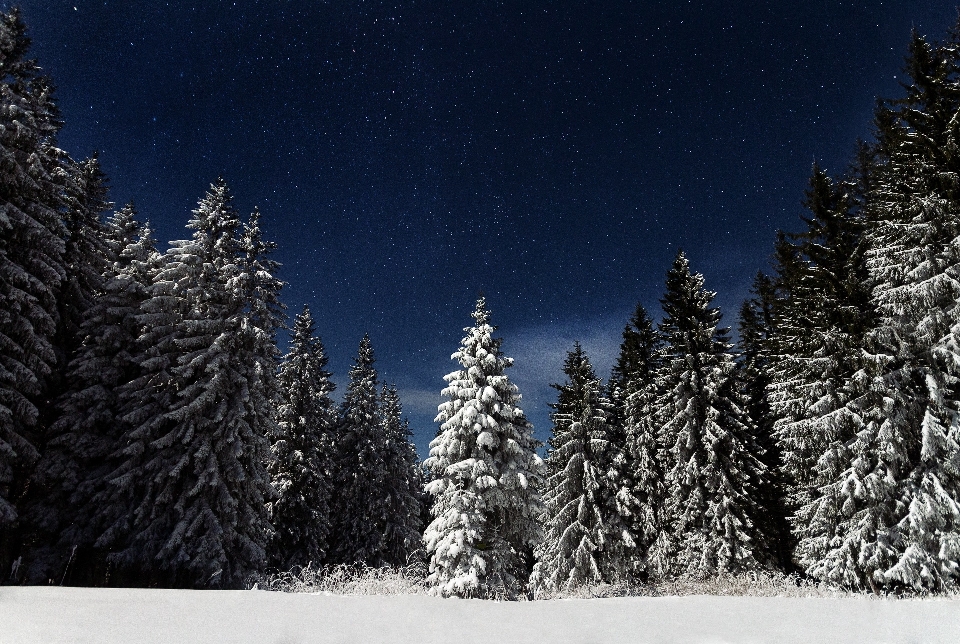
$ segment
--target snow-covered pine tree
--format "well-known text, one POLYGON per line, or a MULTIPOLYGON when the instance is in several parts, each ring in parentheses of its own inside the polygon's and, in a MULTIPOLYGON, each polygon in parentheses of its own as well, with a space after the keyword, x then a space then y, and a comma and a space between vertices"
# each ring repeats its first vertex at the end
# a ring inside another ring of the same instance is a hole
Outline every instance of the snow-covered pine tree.
POLYGON ((34 550, 31 554, 26 580, 35 583, 44 583, 56 575, 63 581, 77 583, 102 583, 102 561, 90 550, 109 522, 109 511, 95 500, 112 468, 110 457, 118 447, 123 425, 118 415, 118 393, 120 387, 137 377, 140 369, 135 359, 140 328, 137 318, 140 306, 146 298, 150 277, 146 269, 157 254, 149 227, 137 223, 135 210, 131 204, 114 213, 107 222, 104 249, 107 265, 100 279, 100 292, 85 311, 79 326, 81 343, 69 364, 64 393, 57 405, 58 416, 48 432, 48 440, 31 482, 34 491, 28 515, 34 550))
POLYGON ((383 564, 384 532, 386 517, 386 500, 384 496, 384 485, 386 478, 386 465, 384 459, 385 436, 380 417, 378 393, 379 385, 372 345, 368 335, 364 335, 360 343, 357 357, 350 371, 337 434, 337 466, 335 503, 332 510, 331 558, 333 563, 362 564, 377 566, 383 564))
POLYGON ((384 385, 381 391, 380 408, 385 440, 383 452, 385 476, 383 493, 386 501, 383 553, 383 563, 393 566, 402 566, 408 564, 415 553, 422 548, 423 525, 420 517, 421 505, 422 473, 415 446, 409 441, 412 434, 407 420, 401 418, 402 406, 396 387, 384 385))
MULTIPOLYGON (((611 404, 608 419, 611 462, 608 467, 608 476, 620 482, 616 497, 619 512, 625 520, 634 543, 630 567, 634 576, 643 574, 643 557, 656 532, 654 516, 650 512, 659 501, 648 495, 653 487, 662 483, 658 477, 655 482, 650 476, 659 477, 656 472, 638 469, 637 463, 641 461, 652 467, 653 462, 646 459, 643 453, 645 444, 642 432, 638 433, 645 411, 636 405, 651 391, 660 341, 650 318, 642 304, 638 303, 633 314, 623 330, 619 353, 606 388, 607 396, 611 404)), ((656 453, 654 431, 650 436, 654 439, 652 455, 656 453)))
POLYGON ((612 370, 607 389, 609 399, 614 406, 614 415, 611 420, 618 418, 622 421, 627 398, 638 385, 643 385, 651 379, 656 363, 656 356, 659 349, 659 340, 650 317, 643 305, 638 303, 635 310, 622 333, 622 340, 616 362, 612 370))
POLYGON ((907 63, 907 97, 880 106, 877 116, 879 158, 875 185, 865 209, 874 223, 869 233, 868 264, 880 320, 868 343, 871 358, 854 380, 866 394, 850 406, 864 421, 864 427, 842 453, 840 474, 824 488, 824 498, 815 517, 824 527, 809 549, 825 553, 808 568, 814 577, 855 588, 907 587, 937 591, 956 588, 960 579, 960 441, 957 399, 960 317, 960 201, 957 194, 960 161, 953 152, 960 133, 960 71, 957 64, 960 30, 955 29, 945 46, 934 46, 914 31, 907 63))
MULTIPOLYGON (((155 278, 141 321, 149 328, 141 340, 148 354, 140 361, 147 373, 124 388, 125 419, 131 426, 122 439, 124 460, 114 474, 113 485, 126 490, 133 505, 128 527, 130 533, 112 560, 139 570, 155 582, 194 587, 234 587, 265 565, 265 544, 271 533, 265 506, 274 494, 266 468, 275 411, 271 410, 276 349, 270 322, 257 322, 256 314, 264 309, 281 284, 268 274, 256 276, 261 286, 272 283, 264 292, 249 288, 252 280, 242 274, 254 264, 226 185, 221 178, 200 201, 187 227, 195 230, 191 239, 172 242, 165 264, 155 278)), ((101 538, 104 546, 121 537, 122 525, 118 524, 101 538)))
MULTIPOLYGON (((775 420, 774 427, 783 461, 782 474, 788 489, 788 504, 794 511, 804 508, 817 494, 821 483, 815 474, 816 464, 832 443, 844 443, 853 437, 852 426, 844 407, 850 396, 846 388, 848 380, 860 366, 864 335, 873 326, 862 239, 863 221, 851 212, 852 199, 846 185, 837 184, 815 163, 804 203, 811 216, 803 218, 808 230, 795 236, 799 265, 790 275, 789 300, 778 303, 775 328, 779 350, 770 356, 770 401, 775 420)), ((802 532, 807 521, 802 516, 797 518, 795 532, 802 532)))
POLYGON ((618 494, 623 486, 614 467, 617 448, 610 440, 612 429, 608 422, 611 404, 602 394, 601 384, 580 344, 576 343, 567 356, 564 366, 567 381, 561 385, 553 385, 559 392, 552 416, 554 426, 546 466, 548 474, 542 494, 545 507, 545 536, 535 552, 537 559, 530 584, 545 589, 571 590, 583 585, 623 581, 631 569, 634 544, 626 519, 618 506, 618 494))
POLYGON ((661 364, 662 341, 645 309, 639 303, 630 325, 624 331, 620 355, 612 380, 624 376, 625 385, 616 387, 626 392, 622 413, 626 437, 625 466, 621 468, 628 482, 630 494, 625 496, 631 530, 636 545, 633 566, 633 574, 642 579, 656 578, 664 575, 669 568, 667 539, 670 531, 662 529, 662 509, 664 497, 663 478, 664 473, 660 457, 659 430, 661 424, 656 403, 658 395, 656 376, 661 364))
POLYGON ((482 296, 473 313, 475 326, 467 328, 459 350, 452 355, 462 368, 445 376, 448 386, 441 392, 448 400, 440 406, 436 421, 441 423, 439 435, 431 442, 430 455, 425 463, 434 478, 425 487, 433 498, 432 521, 423 534, 430 561, 428 578, 433 593, 444 596, 479 597, 504 595, 511 596, 523 590, 525 570, 524 555, 541 540, 540 523, 543 511, 540 495, 543 462, 536 453, 537 442, 519 404, 520 393, 504 372, 514 361, 501 353, 501 340, 492 336, 496 328, 489 324, 490 313, 482 296))
POLYGON ((66 230, 64 265, 67 274, 58 292, 59 326, 57 337, 57 349, 60 354, 61 371, 66 372, 67 365, 83 339, 80 327, 86 311, 103 288, 103 278, 108 262, 115 261, 116 257, 109 257, 106 245, 108 231, 102 219, 104 213, 114 205, 107 200, 108 190, 106 175, 102 172, 97 155, 83 161, 69 163, 69 179, 66 191, 66 207, 64 218, 66 230))
POLYGON ((661 300, 665 315, 659 329, 665 341, 664 363, 658 376, 660 395, 657 402, 665 420, 661 432, 666 473, 665 522, 676 552, 673 572, 698 576, 734 573, 768 567, 772 564, 767 537, 761 530, 757 519, 764 510, 758 501, 758 489, 767 483, 765 467, 758 458, 759 448, 753 438, 754 430, 736 386, 735 367, 725 329, 718 328, 720 311, 709 306, 715 294, 704 289, 703 275, 690 273, 688 259, 680 252, 667 275, 665 297, 661 300))
POLYGON ((764 533, 768 535, 778 567, 787 570, 792 568, 793 542, 780 472, 781 462, 780 448, 774 433, 774 419, 769 399, 771 376, 770 344, 775 332, 776 287, 770 277, 759 271, 754 280, 751 291, 752 296, 742 303, 738 322, 739 338, 739 355, 737 365, 737 375, 747 412, 754 422, 756 442, 762 450, 759 456, 767 471, 769 484, 761 489, 763 507, 767 510, 758 520, 764 533))
POLYGON ((47 380, 56 363, 53 339, 57 328, 56 294, 63 278, 64 228, 61 216, 65 178, 64 154, 55 147, 55 138, 61 126, 49 82, 41 76, 36 61, 26 58, 30 43, 18 8, 0 13, 0 165, 4 169, 0 174, 0 569, 7 571, 17 546, 13 528, 18 515, 15 505, 37 456, 38 403, 45 397, 47 380))
POLYGON ((326 564, 330 527, 330 510, 334 472, 333 451, 337 416, 330 395, 336 386, 330 381, 331 373, 325 370, 328 359, 321 342, 315 335, 313 318, 307 306, 295 319, 290 350, 283 360, 278 377, 280 400, 277 411, 277 434, 273 437, 272 454, 269 469, 278 497, 270 503, 270 514, 275 533, 269 549, 271 566, 286 572, 295 566, 318 565, 326 564))

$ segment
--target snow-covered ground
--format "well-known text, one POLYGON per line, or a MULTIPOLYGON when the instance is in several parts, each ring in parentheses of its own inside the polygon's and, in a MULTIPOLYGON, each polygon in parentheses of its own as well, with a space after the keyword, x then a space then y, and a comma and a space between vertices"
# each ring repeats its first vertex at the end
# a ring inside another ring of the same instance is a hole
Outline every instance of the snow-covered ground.
POLYGON ((38 587, 0 587, 0 642, 7 644, 143 644, 160 643, 193 644, 305 644, 310 642, 428 644, 578 643, 585 644, 700 642, 813 643, 960 643, 960 600, 885 600, 866 598, 712 597, 708 596, 583 599, 523 602, 441 599, 419 595, 391 596, 342 596, 280 593, 263 591, 204 591, 38 587))

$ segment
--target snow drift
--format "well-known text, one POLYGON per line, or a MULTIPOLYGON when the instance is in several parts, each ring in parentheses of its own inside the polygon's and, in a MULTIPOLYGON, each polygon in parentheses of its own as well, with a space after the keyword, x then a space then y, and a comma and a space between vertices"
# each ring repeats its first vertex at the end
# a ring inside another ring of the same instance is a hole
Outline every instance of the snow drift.
POLYGON ((960 601, 945 599, 804 598, 691 596, 683 597, 642 597, 519 602, 443 599, 419 595, 393 596, 345 596, 294 594, 259 591, 206 591, 40 587, 0 587, 0 639, 9 644, 89 643, 93 644, 166 643, 189 644, 306 644, 314 642, 378 642, 430 644, 539 643, 731 643, 748 642, 777 643, 924 642, 928 644, 960 642, 960 601))

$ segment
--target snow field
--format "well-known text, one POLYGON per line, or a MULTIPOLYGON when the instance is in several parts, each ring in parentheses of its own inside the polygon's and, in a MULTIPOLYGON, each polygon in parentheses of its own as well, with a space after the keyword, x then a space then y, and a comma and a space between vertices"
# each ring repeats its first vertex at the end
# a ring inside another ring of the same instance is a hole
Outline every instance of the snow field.
POLYGON ((388 596, 348 596, 296 594, 261 591, 209 591, 43 587, 1 587, 0 592, 0 640, 5 644, 225 644, 391 643, 398 644, 507 644, 513 642, 528 644, 705 643, 898 643, 951 644, 960 641, 960 601, 947 599, 808 598, 681 596, 506 602, 436 598, 422 595, 388 596))

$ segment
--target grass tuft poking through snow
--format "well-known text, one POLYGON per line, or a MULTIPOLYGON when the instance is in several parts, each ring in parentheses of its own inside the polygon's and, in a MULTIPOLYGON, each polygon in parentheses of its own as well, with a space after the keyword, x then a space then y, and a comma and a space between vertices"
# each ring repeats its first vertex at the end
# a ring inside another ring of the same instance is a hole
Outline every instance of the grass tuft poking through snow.
MULTIPOLYGON (((518 599, 523 600, 542 600, 632 597, 670 597, 695 596, 826 598, 857 597, 878 597, 874 595, 852 592, 818 583, 792 575, 770 572, 755 572, 707 579, 686 577, 646 584, 610 584, 586 585, 573 589, 552 591, 538 590, 518 599)), ((418 562, 397 568, 382 567, 378 568, 361 565, 344 565, 316 568, 309 566, 256 579, 250 586, 256 589, 281 592, 352 596, 373 595, 385 596, 430 594, 426 581, 427 569, 425 564, 418 562)), ((918 598, 917 594, 883 595, 888 598, 918 598)), ((958 594, 942 595, 938 598, 959 598, 958 594)))
POLYGON ((256 579, 252 587, 257 589, 293 593, 306 593, 336 595, 428 595, 428 588, 426 581, 427 570, 425 564, 417 562, 400 568, 382 567, 376 568, 363 565, 340 565, 315 568, 310 565, 305 567, 256 579))

